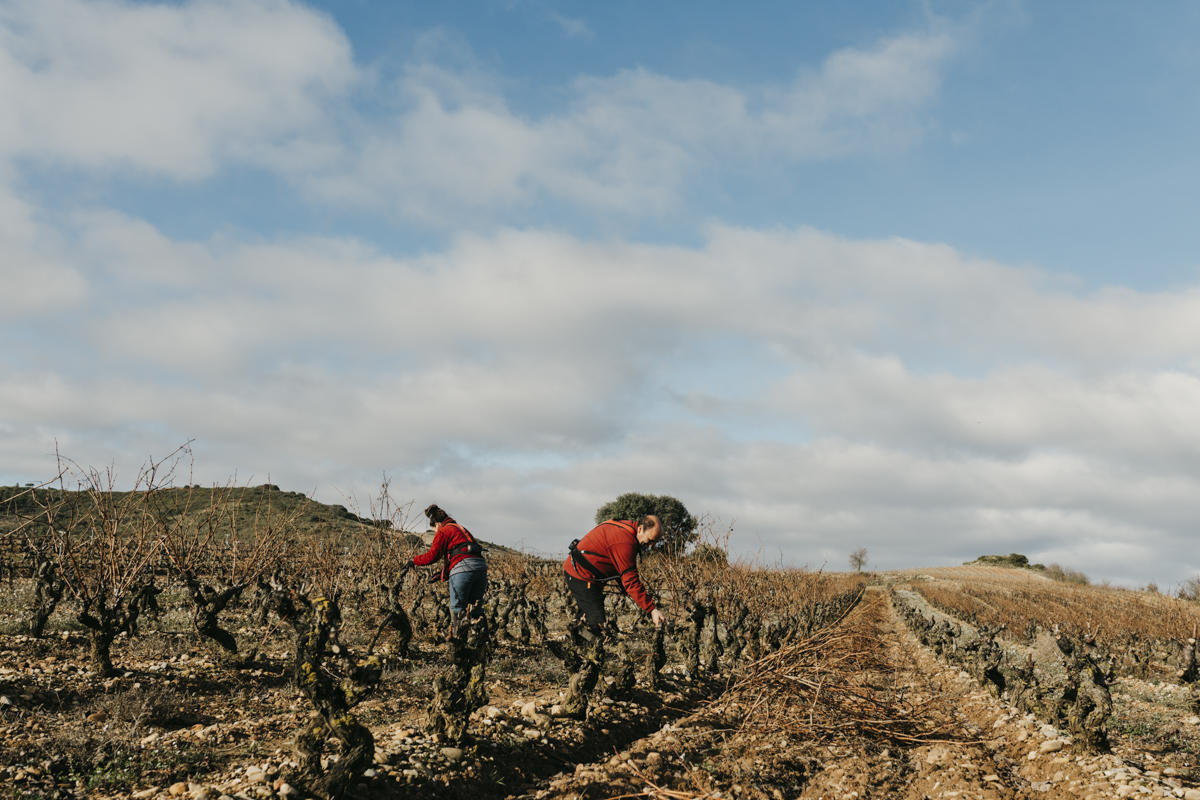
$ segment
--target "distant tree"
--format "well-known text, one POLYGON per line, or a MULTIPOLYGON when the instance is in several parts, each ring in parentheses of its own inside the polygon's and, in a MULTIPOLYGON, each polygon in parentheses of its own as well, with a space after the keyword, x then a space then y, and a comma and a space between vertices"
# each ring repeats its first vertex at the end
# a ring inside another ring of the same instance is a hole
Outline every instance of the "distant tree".
POLYGON ((658 515, 664 529, 664 536, 653 546, 652 551, 674 554, 682 554, 688 545, 696 541, 699 537, 697 520, 690 514, 682 502, 673 497, 664 495, 660 496, 630 492, 621 495, 614 500, 601 506, 595 514, 596 525, 614 519, 635 521, 648 514, 658 515))
POLYGON ((866 548, 859 546, 849 555, 849 564, 851 568, 857 572, 861 571, 868 561, 868 552, 866 548))

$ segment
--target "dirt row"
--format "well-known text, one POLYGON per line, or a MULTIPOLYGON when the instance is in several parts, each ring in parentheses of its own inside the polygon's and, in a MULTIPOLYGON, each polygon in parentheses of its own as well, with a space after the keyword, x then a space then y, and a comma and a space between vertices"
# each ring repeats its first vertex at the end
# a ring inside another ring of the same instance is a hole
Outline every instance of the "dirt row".
POLYGON ((815 742, 788 736, 752 736, 732 727, 717 730, 699 721, 712 716, 703 712, 680 719, 607 759, 580 765, 520 798, 531 800, 626 796, 641 793, 663 798, 804 798, 812 800, 864 798, 976 798, 980 799, 1066 797, 1090 798, 1175 797, 1200 800, 1191 738, 1182 750, 1163 738, 1200 724, 1183 709, 1183 691, 1176 687, 1123 680, 1113 692, 1123 719, 1153 716, 1156 727, 1148 738, 1112 736, 1113 753, 1094 756, 1074 755, 1066 733, 1019 714, 986 692, 966 673, 942 663, 918 643, 891 608, 882 629, 898 679, 913 692, 938 701, 929 706, 946 710, 940 724, 957 733, 942 740, 912 746, 865 741, 815 742))

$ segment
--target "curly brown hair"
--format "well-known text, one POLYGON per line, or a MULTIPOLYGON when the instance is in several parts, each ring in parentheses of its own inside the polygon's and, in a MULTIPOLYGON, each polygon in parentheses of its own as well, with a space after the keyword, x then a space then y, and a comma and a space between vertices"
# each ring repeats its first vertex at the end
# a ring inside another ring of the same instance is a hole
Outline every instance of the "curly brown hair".
POLYGON ((429 519, 430 523, 436 526, 451 519, 448 513, 435 504, 431 504, 425 509, 424 513, 429 519))

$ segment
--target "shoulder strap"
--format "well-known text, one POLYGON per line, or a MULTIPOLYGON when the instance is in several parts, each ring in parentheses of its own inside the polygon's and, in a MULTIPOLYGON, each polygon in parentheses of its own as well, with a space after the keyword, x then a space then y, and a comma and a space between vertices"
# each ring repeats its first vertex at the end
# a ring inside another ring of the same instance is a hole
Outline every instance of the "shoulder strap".
POLYGON ((476 556, 481 555, 484 551, 472 534, 464 527, 454 522, 457 528, 466 536, 468 542, 464 544, 459 544, 452 548, 447 549, 447 558, 452 555, 460 555, 464 554, 476 556))

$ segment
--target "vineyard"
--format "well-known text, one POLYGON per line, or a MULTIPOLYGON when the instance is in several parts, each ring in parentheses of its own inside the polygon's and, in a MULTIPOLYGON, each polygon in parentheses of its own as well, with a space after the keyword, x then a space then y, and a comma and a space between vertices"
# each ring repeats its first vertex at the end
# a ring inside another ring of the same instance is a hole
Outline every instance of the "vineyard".
POLYGON ((1200 798, 1194 764, 1200 749, 1200 672, 1195 651, 1200 605, 1155 594, 1056 583, 1024 570, 973 566, 866 575, 772 568, 702 556, 644 556, 639 570, 671 622, 660 630, 619 590, 607 595, 609 627, 601 640, 588 634, 562 581, 561 562, 489 545, 489 586, 481 618, 456 619, 450 614, 446 586, 409 564, 426 545, 385 485, 363 510, 324 505, 274 486, 174 487, 172 476, 149 469, 133 492, 114 492, 103 474, 83 473, 74 488, 0 489, 0 792, 9 797, 234 798, 651 798, 1082 797, 1166 796, 1200 798))

